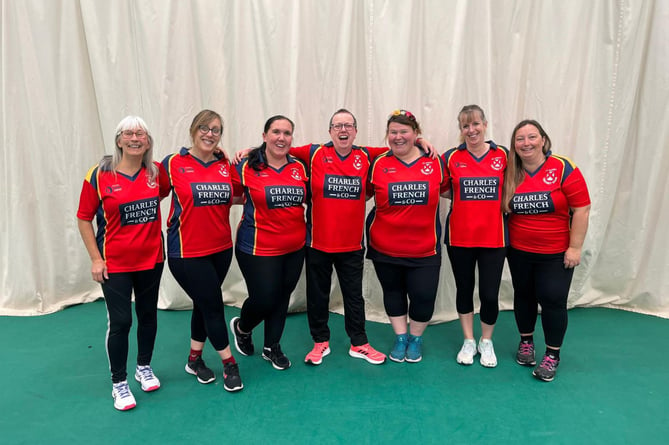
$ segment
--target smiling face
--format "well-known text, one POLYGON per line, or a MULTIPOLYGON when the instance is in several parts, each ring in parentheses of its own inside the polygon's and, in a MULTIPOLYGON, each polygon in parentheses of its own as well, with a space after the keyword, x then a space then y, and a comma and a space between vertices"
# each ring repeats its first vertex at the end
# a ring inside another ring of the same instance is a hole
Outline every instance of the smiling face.
POLYGON ((290 121, 283 119, 279 119, 272 122, 268 130, 263 135, 263 140, 266 144, 266 153, 268 158, 280 159, 285 157, 289 152, 292 142, 293 127, 290 121))
POLYGON ((459 126, 462 140, 466 143, 467 147, 478 147, 485 142, 485 134, 487 127, 487 122, 484 120, 479 111, 474 110, 474 111, 467 113, 461 113, 459 117, 459 126))
POLYGON ((415 150, 419 150, 415 146, 415 142, 418 135, 417 131, 413 129, 411 125, 402 124, 397 122, 388 123, 387 136, 388 143, 394 155, 400 159, 404 159, 412 155, 415 150))
POLYGON ((116 140, 117 146, 121 149, 123 156, 137 156, 142 157, 144 154, 150 147, 147 131, 140 127, 136 127, 134 128, 121 131, 116 140))
POLYGON ((531 124, 527 124, 517 129, 514 135, 513 144, 514 142, 514 150, 516 154, 521 160, 523 164, 532 166, 542 162, 545 157, 544 147, 546 142, 545 138, 541 136, 539 129, 535 126, 531 124))
POLYGON ((216 118, 199 126, 192 136, 193 142, 193 148, 198 154, 207 156, 211 155, 218 146, 221 138, 223 129, 220 119, 216 118))
POLYGON ((357 134, 356 124, 353 115, 347 112, 341 112, 336 114, 332 117, 329 132, 335 148, 340 154, 348 154, 351 150, 357 134))

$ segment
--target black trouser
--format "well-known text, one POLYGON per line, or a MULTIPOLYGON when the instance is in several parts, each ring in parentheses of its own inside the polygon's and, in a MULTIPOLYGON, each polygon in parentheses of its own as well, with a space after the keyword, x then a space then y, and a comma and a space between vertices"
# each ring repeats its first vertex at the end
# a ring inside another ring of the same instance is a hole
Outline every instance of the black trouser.
POLYGON ((352 346, 359 346, 368 343, 365 328, 365 307, 362 292, 363 264, 364 250, 350 252, 330 253, 307 247, 306 252, 307 304, 308 323, 314 342, 330 341, 330 331, 328 327, 330 291, 331 287, 333 264, 336 271, 342 294, 344 307, 345 330, 350 338, 352 346))
POLYGON ((451 246, 447 246, 448 253, 456 284, 456 309, 459 314, 468 314, 474 312, 474 303, 473 298, 475 286, 475 270, 478 263, 479 280, 480 318, 484 324, 492 325, 496 323, 499 311, 499 291, 504 262, 506 255, 506 248, 488 248, 476 247, 472 248, 451 246))
POLYGON ((554 347, 561 347, 566 331, 568 322, 567 307, 567 301, 574 268, 564 268, 564 253, 552 254, 537 254, 509 248, 508 259, 514 290, 514 311, 517 325, 520 333, 529 333, 534 332, 538 310, 537 304, 541 305, 542 313, 542 323, 546 345, 554 347))
POLYGON ((102 289, 106 305, 108 317, 108 325, 106 345, 110 367, 112 382, 117 383, 127 379, 128 336, 132 323, 132 309, 131 299, 134 289, 135 299, 135 310, 137 318, 137 341, 138 345, 137 364, 141 366, 150 365, 157 331, 157 307, 159 286, 164 264, 159 262, 154 269, 134 272, 109 273, 109 278, 102 283, 102 289))
POLYGON ((249 295, 243 304, 240 316, 239 329, 245 332, 250 332, 264 320, 264 346, 269 347, 280 342, 285 324, 290 297, 298 282, 304 262, 304 248, 288 254, 276 256, 259 256, 247 254, 236 249, 235 254, 238 263, 245 280, 249 295))
POLYGON ((227 250, 202 257, 190 258, 169 258, 168 262, 170 270, 178 283, 193 301, 193 309, 191 319, 191 339, 200 342, 205 342, 208 336, 215 350, 220 351, 224 350, 229 344, 227 325, 225 318, 221 286, 228 271, 232 260, 232 247, 227 250))
POLYGON ((428 322, 432 317, 434 309, 439 278, 440 265, 421 266, 415 267, 387 263, 373 260, 375 271, 383 290, 383 299, 386 312, 389 317, 403 316, 408 313, 411 320, 419 322, 428 322))

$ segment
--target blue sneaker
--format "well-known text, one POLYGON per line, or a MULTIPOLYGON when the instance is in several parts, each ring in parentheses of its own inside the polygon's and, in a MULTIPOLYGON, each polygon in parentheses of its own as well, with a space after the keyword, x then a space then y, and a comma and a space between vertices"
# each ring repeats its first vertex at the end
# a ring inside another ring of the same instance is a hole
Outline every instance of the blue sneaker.
POLYGON ((416 363, 422 360, 422 336, 415 336, 411 335, 409 338, 409 343, 407 347, 406 354, 406 361, 412 363, 416 363))
POLYGON ((388 357, 393 361, 398 362, 404 362, 409 340, 407 334, 401 334, 397 336, 393 348, 388 357))

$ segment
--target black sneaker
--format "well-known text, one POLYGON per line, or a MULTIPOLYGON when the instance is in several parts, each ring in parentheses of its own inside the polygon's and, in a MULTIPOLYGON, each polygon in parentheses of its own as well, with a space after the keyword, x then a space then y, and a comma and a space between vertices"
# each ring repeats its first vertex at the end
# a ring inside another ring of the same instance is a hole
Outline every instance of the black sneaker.
POLYGON ((290 367, 291 363, 282 351, 280 345, 277 343, 269 347, 263 347, 262 358, 271 362, 273 367, 278 370, 284 370, 290 367))
POLYGON ((190 359, 185 367, 185 371, 190 374, 196 376, 198 381, 203 384, 207 384, 213 382, 216 378, 215 373, 209 368, 205 364, 201 357, 199 357, 195 360, 190 362, 190 359))
POLYGON ((224 366, 224 372, 223 376, 224 380, 224 389, 230 392, 234 392, 243 389, 243 384, 241 378, 239 374, 239 368, 237 363, 229 363, 224 366))
POLYGON ((533 376, 538 379, 546 382, 550 382, 554 379, 558 365, 559 365, 559 360, 555 358, 548 355, 544 355, 542 361, 538 367, 533 371, 533 376))
POLYGON ((516 356, 517 363, 523 366, 536 366, 534 343, 522 341, 519 344, 516 356))
POLYGON ((240 317, 233 317, 230 322, 230 327, 233 335, 234 341, 236 348, 242 355, 247 356, 253 355, 254 351, 254 347, 251 333, 241 333, 238 328, 240 317))

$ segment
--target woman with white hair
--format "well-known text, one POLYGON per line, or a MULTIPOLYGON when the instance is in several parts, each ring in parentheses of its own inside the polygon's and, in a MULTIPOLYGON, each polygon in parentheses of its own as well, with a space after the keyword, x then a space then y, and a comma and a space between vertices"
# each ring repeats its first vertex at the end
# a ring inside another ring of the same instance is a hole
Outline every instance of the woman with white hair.
POLYGON ((114 155, 105 157, 87 173, 82 188, 77 215, 79 230, 92 262, 91 272, 93 280, 101 283, 108 316, 106 343, 113 387, 114 408, 121 410, 135 408, 136 402, 127 382, 128 337, 132 321, 131 298, 134 290, 138 326, 137 333, 138 350, 135 377, 145 392, 156 390, 161 386, 150 365, 157 329, 157 307, 159 284, 163 269, 164 257, 161 230, 160 200, 170 192, 166 175, 159 175, 159 165, 153 161, 153 140, 145 122, 138 116, 127 116, 116 127, 114 155), (94 231, 92 220, 96 218, 97 232, 94 231))

